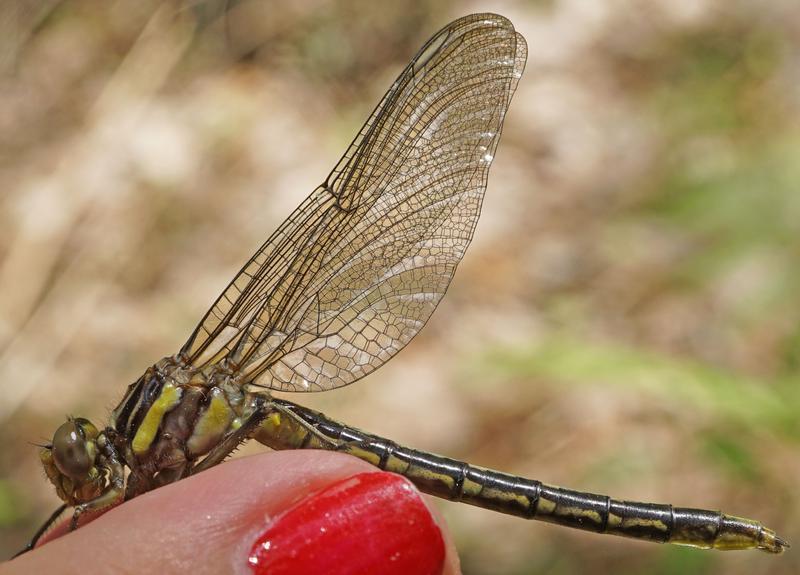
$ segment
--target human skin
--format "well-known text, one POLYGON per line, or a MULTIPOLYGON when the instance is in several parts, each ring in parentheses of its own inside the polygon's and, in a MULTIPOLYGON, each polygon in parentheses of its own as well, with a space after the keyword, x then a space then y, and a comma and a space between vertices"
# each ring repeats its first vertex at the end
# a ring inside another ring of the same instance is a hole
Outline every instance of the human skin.
MULTIPOLYGON (((0 565, 0 575, 43 573, 84 574, 88 572, 185 574, 250 573, 247 561, 254 543, 274 519, 290 508, 300 507, 309 495, 363 473, 383 473, 366 463, 343 454, 305 450, 266 453, 225 463, 197 475, 147 493, 127 502, 74 531, 53 539, 14 560, 0 565)), ((460 574, 457 555, 443 520, 426 501, 435 523, 441 531, 445 548, 443 575, 460 574)))

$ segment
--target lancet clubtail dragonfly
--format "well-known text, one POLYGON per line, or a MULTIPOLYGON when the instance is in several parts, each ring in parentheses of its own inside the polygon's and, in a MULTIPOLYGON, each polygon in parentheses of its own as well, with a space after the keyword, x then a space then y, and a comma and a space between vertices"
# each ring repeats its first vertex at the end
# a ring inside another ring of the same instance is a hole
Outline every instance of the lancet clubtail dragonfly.
POLYGON ((343 452, 410 479, 425 493, 510 514, 595 532, 704 548, 755 549, 779 554, 788 544, 759 522, 712 511, 626 501, 557 487, 412 449, 333 421, 322 414, 271 395, 270 391, 295 392, 327 391, 356 382, 392 358, 422 329, 443 296, 473 235, 504 118, 526 61, 526 42, 505 17, 479 13, 455 20, 433 36, 419 51, 383 97, 332 172, 266 241, 228 285, 178 353, 160 360, 130 385, 104 430, 81 418, 69 418, 41 451, 41 461, 63 504, 32 540, 29 549, 68 506, 74 507, 71 523, 73 530, 84 513, 99 511, 221 463, 240 443, 252 438, 274 449, 323 449, 343 452))

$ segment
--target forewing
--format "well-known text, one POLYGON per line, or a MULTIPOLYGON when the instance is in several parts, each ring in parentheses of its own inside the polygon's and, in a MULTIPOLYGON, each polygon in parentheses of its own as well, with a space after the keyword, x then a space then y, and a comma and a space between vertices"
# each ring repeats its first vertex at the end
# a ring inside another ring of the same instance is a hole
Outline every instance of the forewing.
POLYGON ((526 61, 526 44, 507 19, 493 14, 477 14, 454 21, 431 38, 399 76, 324 183, 309 196, 253 256, 209 310, 181 351, 197 367, 227 359, 247 382, 282 391, 318 391, 349 385, 389 360, 419 332, 441 300, 473 234, 506 110, 526 61))

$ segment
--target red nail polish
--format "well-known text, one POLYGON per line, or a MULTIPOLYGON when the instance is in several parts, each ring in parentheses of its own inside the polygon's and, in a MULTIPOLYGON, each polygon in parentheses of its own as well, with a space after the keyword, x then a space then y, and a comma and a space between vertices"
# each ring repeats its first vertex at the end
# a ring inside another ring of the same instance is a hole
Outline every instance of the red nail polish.
POLYGON ((444 566, 445 548, 441 532, 418 492, 407 480, 396 474, 375 472, 361 474, 339 481, 299 502, 276 518, 256 541, 251 550, 248 561, 255 575, 373 575, 378 573, 386 575, 440 575, 444 566))

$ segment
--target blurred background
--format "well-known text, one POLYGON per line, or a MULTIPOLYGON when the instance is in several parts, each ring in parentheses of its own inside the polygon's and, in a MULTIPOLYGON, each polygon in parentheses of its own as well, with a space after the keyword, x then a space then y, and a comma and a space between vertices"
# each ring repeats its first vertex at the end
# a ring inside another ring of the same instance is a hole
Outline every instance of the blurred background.
MULTIPOLYGON (((710 508, 760 519, 797 545, 800 539, 800 13, 797 0, 429 1, 382 3, 363 1, 108 2, 46 0, 41 2, 4 2, 0 8, 0 463, 0 557, 18 550, 59 501, 39 468, 35 443, 48 441, 66 414, 83 415, 102 425, 128 385, 156 360, 178 350, 204 312, 244 261, 332 168, 369 112, 422 42, 451 19, 474 11, 495 11, 510 18, 531 47, 528 65, 507 118, 475 239, 443 303, 421 335, 381 371, 346 389, 294 398, 337 419, 409 445, 560 485, 627 498, 710 508)), ((536 573, 797 573, 800 555, 796 547, 780 558, 758 553, 723 554, 640 543, 528 522, 447 502, 439 503, 458 542, 464 573, 506 575, 536 573)))

